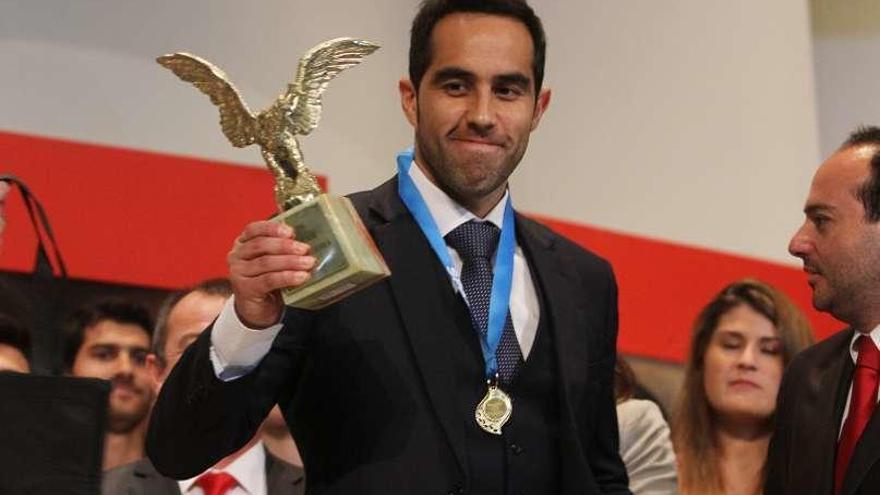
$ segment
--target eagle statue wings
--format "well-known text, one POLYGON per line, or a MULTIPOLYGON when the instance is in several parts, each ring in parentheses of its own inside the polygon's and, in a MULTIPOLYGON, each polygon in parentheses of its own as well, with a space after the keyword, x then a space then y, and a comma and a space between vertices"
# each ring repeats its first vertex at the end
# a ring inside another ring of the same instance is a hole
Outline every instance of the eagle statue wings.
POLYGON ((289 84, 286 92, 279 95, 271 106, 254 115, 224 72, 211 63, 197 56, 181 52, 158 57, 157 62, 172 71, 182 80, 191 83, 208 96, 219 109, 221 127, 224 134, 235 147, 245 147, 255 143, 259 145, 265 162, 276 178, 275 191, 276 201, 281 211, 313 198, 322 192, 315 177, 304 163, 297 135, 308 135, 318 126, 322 107, 322 95, 331 80, 342 71, 360 63, 363 58, 377 50, 379 46, 368 41, 346 38, 338 38, 319 44, 307 52, 300 61, 295 79, 289 84))

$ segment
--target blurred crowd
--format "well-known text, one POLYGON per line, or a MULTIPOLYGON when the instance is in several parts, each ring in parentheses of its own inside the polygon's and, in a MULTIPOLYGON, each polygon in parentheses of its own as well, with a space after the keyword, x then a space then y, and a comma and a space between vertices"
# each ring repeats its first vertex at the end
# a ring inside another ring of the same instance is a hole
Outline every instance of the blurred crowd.
MULTIPOLYGON (((784 369, 793 356, 812 343, 812 332, 804 316, 785 294, 758 280, 745 279, 723 288, 696 316, 680 397, 669 413, 651 393, 642 386, 624 358, 619 359, 616 370, 616 392, 621 456, 626 464, 633 493, 647 494, 760 493, 777 394, 784 369)), ((127 493, 131 486, 162 486, 170 493, 189 493, 220 473, 229 473, 246 493, 297 493, 305 488, 303 464, 279 407, 275 407, 253 439, 201 476, 181 481, 165 478, 153 468, 143 449, 152 404, 164 381, 188 346, 212 324, 232 291, 227 279, 212 279, 168 295, 154 322, 149 309, 135 301, 108 297, 81 307, 66 318, 62 328, 63 371, 70 376, 101 378, 112 384, 107 413, 107 428, 104 446, 104 494, 127 493)), ((0 317, 0 371, 29 373, 30 334, 10 317, 0 317)))

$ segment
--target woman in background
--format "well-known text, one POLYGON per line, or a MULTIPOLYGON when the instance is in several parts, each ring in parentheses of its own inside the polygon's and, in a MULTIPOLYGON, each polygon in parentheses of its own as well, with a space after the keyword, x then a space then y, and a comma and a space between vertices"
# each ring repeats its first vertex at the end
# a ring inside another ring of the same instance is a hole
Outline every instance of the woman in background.
POLYGON ((794 356, 813 342, 811 330, 804 316, 783 293, 759 281, 746 279, 727 286, 701 311, 694 325, 689 361, 686 369, 682 397, 673 422, 673 438, 679 466, 679 488, 683 495, 759 495, 763 487, 763 475, 778 390, 784 368, 794 356))

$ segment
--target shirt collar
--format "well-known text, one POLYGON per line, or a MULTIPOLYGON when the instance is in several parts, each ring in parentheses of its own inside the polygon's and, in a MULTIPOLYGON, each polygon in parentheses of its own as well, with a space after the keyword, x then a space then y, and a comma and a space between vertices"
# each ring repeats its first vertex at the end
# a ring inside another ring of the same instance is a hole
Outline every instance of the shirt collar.
MULTIPOLYGON (((250 448, 239 456, 231 463, 222 470, 233 476, 241 487, 249 494, 265 494, 267 489, 265 472, 266 454, 262 441, 258 441, 250 448)), ((193 488, 200 475, 179 482, 181 493, 186 494, 193 488)), ((212 468, 208 471, 216 471, 212 468)))
MULTIPOLYGON (((850 353, 854 363, 858 362, 857 361, 858 355, 856 343, 857 340, 863 333, 856 331, 853 336, 850 343, 850 353)), ((865 335, 870 337, 876 346, 880 349, 880 324, 871 331, 871 332, 865 335)))
POLYGON ((423 198, 435 222, 440 233, 443 237, 460 225, 471 220, 488 221, 501 228, 503 223, 504 208, 509 195, 509 190, 505 190, 505 194, 485 218, 481 219, 459 204, 427 178, 414 159, 413 164, 409 169, 409 174, 423 198))

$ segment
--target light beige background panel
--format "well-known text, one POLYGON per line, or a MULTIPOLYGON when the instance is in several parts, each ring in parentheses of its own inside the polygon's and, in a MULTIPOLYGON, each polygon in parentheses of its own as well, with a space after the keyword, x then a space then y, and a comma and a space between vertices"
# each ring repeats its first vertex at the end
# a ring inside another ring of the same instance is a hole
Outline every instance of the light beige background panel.
POLYGON ((803 0, 745 1, 695 0, 633 1, 541 2, 550 38, 550 81, 556 97, 530 151, 529 166, 516 178, 517 199, 532 210, 660 238, 791 263, 796 261, 786 253, 787 240, 801 220, 800 212, 813 168, 818 160, 808 10, 803 0), (563 163, 564 171, 548 172, 563 163))
MULTIPOLYGON (((514 194, 520 209, 582 223, 790 263, 784 245, 800 220, 799 212, 818 153, 807 3, 802 0, 663 0, 536 0, 532 3, 544 20, 549 34, 548 83, 555 89, 554 100, 514 182, 514 194)), ((222 66, 255 110, 268 104, 292 76, 298 57, 313 44, 340 35, 364 36, 382 44, 384 48, 335 80, 327 91, 322 126, 302 143, 306 158, 318 172, 329 175, 332 190, 343 193, 374 185, 393 173, 393 152, 411 142, 411 131, 400 112, 395 83, 405 73, 409 26, 416 0, 231 1, 0 0, 0 129, 219 159, 261 166, 256 149, 233 150, 219 131, 217 112, 205 97, 154 63, 153 57, 173 50, 189 50, 222 66)))
POLYGON ((410 142, 410 128, 399 112, 396 81, 405 70, 408 23, 416 6, 411 2, 387 0, 360 2, 349 0, 268 0, 245 2, 227 0, 147 1, 79 0, 68 2, 45 0, 0 0, 0 102, 0 129, 203 157, 263 166, 257 148, 234 149, 220 132, 218 112, 206 97, 154 62, 156 56, 173 51, 189 51, 212 61, 227 73, 253 111, 268 106, 294 76, 299 57, 314 44, 339 36, 365 37, 383 46, 360 65, 341 74, 327 89, 321 127, 302 141, 305 156, 319 173, 330 175, 332 189, 345 192, 364 188, 388 177, 393 172, 391 152, 410 142))
POLYGON ((880 125, 880 46, 880 3, 876 0, 851 0, 842 2, 830 0, 811 0, 819 115, 820 119, 820 141, 823 155, 828 155, 836 149, 854 127, 861 124, 880 125))

